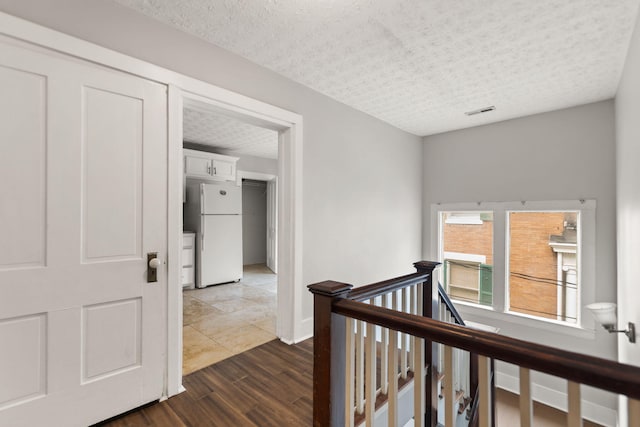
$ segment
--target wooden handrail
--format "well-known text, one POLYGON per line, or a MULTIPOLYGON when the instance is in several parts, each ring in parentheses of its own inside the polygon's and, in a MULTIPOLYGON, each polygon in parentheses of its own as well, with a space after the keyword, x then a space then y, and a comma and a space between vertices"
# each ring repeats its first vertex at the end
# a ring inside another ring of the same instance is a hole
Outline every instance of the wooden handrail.
POLYGON ((387 280, 364 286, 359 287, 352 290, 346 295, 346 298, 357 301, 363 301, 401 289, 410 286, 422 283, 429 277, 428 273, 417 272, 396 278, 387 280))
MULTIPOLYGON (((410 286, 417 285, 422 287, 422 316, 431 317, 437 312, 438 296, 437 287, 433 286, 432 272, 441 263, 426 261, 420 261, 413 264, 418 272, 354 289, 352 285, 331 281, 321 282, 307 286, 314 297, 314 426, 324 427, 341 425, 344 421, 339 414, 342 410, 344 415, 345 354, 344 349, 345 323, 343 318, 333 312, 333 303, 339 299, 347 299, 357 303, 410 286)), ((437 388, 438 380, 432 369, 427 369, 424 381, 424 396, 427 407, 425 414, 425 425, 433 426, 437 425, 437 388)), ((437 348, 427 339, 424 344, 424 359, 430 365, 437 356, 437 348)))
POLYGON ((612 392, 626 395, 634 399, 640 399, 640 368, 630 365, 534 343, 431 319, 345 299, 336 299, 331 306, 334 313, 361 320, 436 342, 466 350, 495 359, 500 360, 583 384, 588 385, 612 392))

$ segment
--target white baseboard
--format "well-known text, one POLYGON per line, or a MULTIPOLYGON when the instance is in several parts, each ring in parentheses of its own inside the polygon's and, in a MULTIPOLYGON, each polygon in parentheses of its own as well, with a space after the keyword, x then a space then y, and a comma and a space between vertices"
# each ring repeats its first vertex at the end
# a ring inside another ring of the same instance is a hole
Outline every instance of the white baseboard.
POLYGON ((311 317, 303 320, 299 328, 294 328, 295 330, 293 339, 279 337, 282 342, 289 345, 295 344, 303 341, 309 338, 313 337, 313 318, 311 317))
POLYGON ((294 343, 298 343, 307 339, 313 337, 313 331, 314 321, 313 316, 302 320, 300 327, 296 331, 294 339, 294 343))
MULTIPOLYGON (((617 411, 590 401, 582 399, 582 417, 590 421, 609 427, 617 427, 617 411)), ((532 382, 532 396, 535 401, 565 412, 567 411, 567 393, 536 384, 532 382)), ((504 389, 517 395, 519 394, 519 378, 500 372, 496 372, 496 387, 504 389)))

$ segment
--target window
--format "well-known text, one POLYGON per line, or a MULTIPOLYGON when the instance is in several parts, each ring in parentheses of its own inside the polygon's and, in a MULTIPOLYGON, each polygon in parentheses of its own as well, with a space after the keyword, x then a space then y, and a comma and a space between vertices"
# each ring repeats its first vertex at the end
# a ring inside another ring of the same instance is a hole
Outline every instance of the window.
POLYGON ((493 212, 441 212, 444 283, 445 288, 452 299, 491 306, 492 302, 493 229, 493 212))
POLYGON ((472 205, 458 204, 433 206, 432 210, 437 223, 437 249, 442 265, 440 279, 452 300, 470 307, 488 308, 496 312, 532 319, 555 322, 573 326, 581 326, 580 306, 593 301, 594 289, 594 274, 593 269, 595 249, 595 202, 590 201, 485 203, 472 205))

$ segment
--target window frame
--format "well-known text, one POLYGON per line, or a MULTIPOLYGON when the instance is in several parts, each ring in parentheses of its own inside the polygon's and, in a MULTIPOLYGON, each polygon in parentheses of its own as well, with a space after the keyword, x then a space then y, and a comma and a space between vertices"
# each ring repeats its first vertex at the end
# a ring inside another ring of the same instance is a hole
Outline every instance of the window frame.
MULTIPOLYGON (((584 315, 584 306, 595 301, 596 255, 596 200, 556 200, 552 201, 477 202, 447 203, 431 204, 431 253, 435 255, 435 259, 442 262, 445 250, 441 247, 443 237, 442 212, 459 211, 493 211, 493 302, 491 306, 455 300, 456 307, 471 320, 497 320, 575 335, 583 335, 591 338, 595 337, 595 324, 591 316, 584 315), (574 211, 579 212, 580 222, 578 233, 578 277, 580 277, 578 297, 577 318, 575 324, 560 320, 544 318, 528 314, 510 311, 508 303, 508 264, 509 234, 508 213, 517 211, 530 212, 555 212, 574 211)), ((436 277, 442 282, 442 268, 436 269, 436 277)))

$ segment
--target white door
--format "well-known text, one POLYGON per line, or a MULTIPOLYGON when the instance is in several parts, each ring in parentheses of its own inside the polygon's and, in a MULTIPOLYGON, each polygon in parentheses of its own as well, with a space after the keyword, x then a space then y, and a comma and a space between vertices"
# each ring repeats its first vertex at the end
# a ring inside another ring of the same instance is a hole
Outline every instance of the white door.
POLYGON ((157 283, 146 283, 147 252, 158 252, 163 260, 166 253, 166 87, 64 56, 0 39, 0 260, 0 426, 85 426, 162 397, 166 346, 166 272, 161 265, 157 283))

